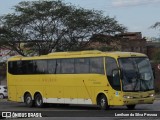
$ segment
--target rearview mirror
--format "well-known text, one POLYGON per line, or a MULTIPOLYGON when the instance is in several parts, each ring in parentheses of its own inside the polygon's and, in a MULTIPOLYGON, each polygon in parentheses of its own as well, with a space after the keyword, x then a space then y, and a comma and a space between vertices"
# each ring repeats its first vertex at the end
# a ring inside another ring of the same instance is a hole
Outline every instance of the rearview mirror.
POLYGON ((113 78, 117 76, 118 75, 119 77, 121 74, 121 69, 119 68, 115 69, 113 69, 112 72, 112 76, 113 78), (119 74, 120 72, 120 75, 119 74))

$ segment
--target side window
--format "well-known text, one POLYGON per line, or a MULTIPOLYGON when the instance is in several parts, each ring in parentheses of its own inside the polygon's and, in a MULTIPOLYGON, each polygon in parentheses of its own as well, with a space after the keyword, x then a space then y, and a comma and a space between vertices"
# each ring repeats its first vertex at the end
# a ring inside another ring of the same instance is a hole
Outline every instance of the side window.
POLYGON ((120 90, 121 89, 120 84, 120 79, 118 71, 117 70, 115 74, 114 70, 118 68, 117 63, 115 59, 110 57, 106 57, 106 73, 108 80, 110 84, 113 88, 113 89, 118 90, 120 90), (114 71, 114 75, 113 73, 114 71))
POLYGON ((56 72, 56 60, 48 60, 48 73, 51 74, 55 74, 56 72))
POLYGON ((99 58, 90 58, 90 73, 95 73, 104 74, 104 69, 103 62, 103 58, 101 57, 97 57, 99 58))
POLYGON ((21 66, 23 70, 23 74, 31 74, 35 73, 35 63, 34 62, 29 60, 30 61, 22 61, 22 66, 21 66))
MULTIPOLYGON (((29 72, 30 70, 28 70, 29 65, 28 67, 29 62, 32 62, 30 61, 22 61, 21 64, 21 68, 23 72, 21 73, 18 72, 18 74, 24 74, 31 73, 29 72)), ((19 62, 18 60, 17 62, 19 62)), ((18 66, 20 66, 19 64, 18 66)), ((32 71, 33 70, 31 70, 31 71, 32 71)))
POLYGON ((56 74, 60 74, 61 72, 61 60, 59 59, 60 60, 56 60, 56 68, 55 72, 56 74))
POLYGON ((15 61, 10 62, 12 61, 8 62, 8 72, 11 74, 16 74, 17 72, 16 67, 17 69, 17 62, 15 61))
POLYGON ((23 68, 23 64, 22 61, 17 61, 16 64, 17 62, 16 67, 16 74, 23 74, 24 72, 23 68))
POLYGON ((76 59, 75 60, 75 73, 89 73, 89 58, 78 58, 76 59))
POLYGON ((8 72, 12 74, 24 74, 24 73, 26 69, 23 69, 23 65, 22 61, 12 61, 11 63, 11 60, 8 64, 8 72))
POLYGON ((12 61, 14 62, 9 62, 9 72, 12 74, 33 74, 34 72, 34 66, 33 61, 12 61))
POLYGON ((35 60, 34 63, 36 64, 33 64, 34 66, 33 65, 35 73, 40 74, 44 74, 48 72, 47 69, 47 60, 35 60))
POLYGON ((61 59, 61 73, 65 73, 63 74, 68 73, 69 74, 70 72, 70 74, 74 73, 74 59, 61 59))

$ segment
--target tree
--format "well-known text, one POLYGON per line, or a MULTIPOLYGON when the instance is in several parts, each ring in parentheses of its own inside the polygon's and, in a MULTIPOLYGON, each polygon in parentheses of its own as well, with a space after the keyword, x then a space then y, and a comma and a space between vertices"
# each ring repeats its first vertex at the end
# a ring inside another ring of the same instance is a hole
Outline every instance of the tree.
MULTIPOLYGON (((154 61, 159 63, 160 61, 160 50, 158 50, 154 55, 154 61)), ((156 22, 155 24, 151 26, 151 28, 158 29, 160 32, 160 22, 156 22)), ((159 40, 158 38, 157 40, 159 40)))
POLYGON ((1 86, 1 81, 5 79, 6 77, 6 63, 3 62, 3 64, 1 61, 0 66, 0 84, 1 86))
POLYGON ((91 10, 76 7, 70 4, 63 3, 63 2, 59 0, 57 1, 30 1, 26 2, 26 1, 20 3, 14 7, 15 12, 11 14, 8 14, 4 16, 1 16, 0 23, 2 27, 6 32, 0 32, 0 42, 2 47, 8 47, 17 52, 21 55, 25 56, 30 53, 40 55, 49 53, 53 51, 69 51, 82 50, 91 42, 90 38, 95 34, 100 34, 113 35, 116 33, 123 32, 127 29, 123 25, 119 24, 115 19, 108 16, 104 16, 101 11, 91 10), (23 47, 21 46, 23 42, 23 47))
POLYGON ((160 22, 156 22, 155 24, 150 27, 152 28, 158 28, 160 31, 160 22))

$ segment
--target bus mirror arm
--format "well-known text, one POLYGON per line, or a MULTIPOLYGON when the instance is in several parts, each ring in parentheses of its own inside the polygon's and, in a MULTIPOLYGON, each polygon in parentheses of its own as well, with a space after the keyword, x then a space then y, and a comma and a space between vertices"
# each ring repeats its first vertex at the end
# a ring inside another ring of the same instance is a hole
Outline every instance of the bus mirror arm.
POLYGON ((120 73, 120 78, 122 81, 123 77, 123 70, 120 68, 119 67, 120 73))

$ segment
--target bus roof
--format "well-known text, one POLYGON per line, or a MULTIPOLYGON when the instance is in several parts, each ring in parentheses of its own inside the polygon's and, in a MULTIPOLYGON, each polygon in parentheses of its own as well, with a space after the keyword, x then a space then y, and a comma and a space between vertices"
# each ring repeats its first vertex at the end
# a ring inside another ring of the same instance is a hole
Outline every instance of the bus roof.
POLYGON ((31 57, 15 56, 12 57, 8 59, 8 61, 21 60, 39 59, 44 59, 59 58, 71 58, 76 57, 74 58, 83 57, 91 57, 106 56, 117 58, 124 57, 146 57, 146 55, 141 53, 131 52, 122 52, 118 51, 112 52, 104 52, 96 50, 90 50, 88 51, 84 51, 68 52, 59 52, 49 53, 48 55, 44 55, 31 57))

